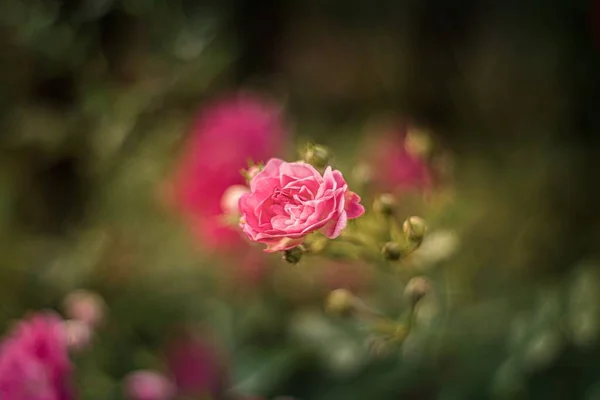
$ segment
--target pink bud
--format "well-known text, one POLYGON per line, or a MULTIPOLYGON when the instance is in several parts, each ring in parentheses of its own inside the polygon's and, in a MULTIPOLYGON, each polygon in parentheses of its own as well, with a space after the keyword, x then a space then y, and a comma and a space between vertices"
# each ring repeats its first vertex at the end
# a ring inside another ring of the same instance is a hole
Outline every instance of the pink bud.
POLYGON ((77 320, 68 320, 63 323, 65 332, 67 344, 70 349, 77 351, 87 348, 91 342, 93 335, 93 333, 89 325, 81 321, 77 320))
POLYGON ((226 189, 221 199, 221 207, 223 211, 226 215, 236 215, 240 214, 238 205, 240 197, 244 194, 250 191, 247 186, 239 185, 232 185, 226 189))
POLYGON ((174 385, 163 375, 157 372, 149 370, 141 370, 130 373, 125 379, 125 390, 128 397, 133 400, 169 400, 175 397, 175 392, 174 385))
POLYGON ((105 310, 105 305, 103 299, 95 293, 84 290, 77 290, 70 293, 66 298, 64 302, 65 313, 68 318, 75 319, 87 324, 92 328, 97 327, 101 322, 104 316, 105 310))

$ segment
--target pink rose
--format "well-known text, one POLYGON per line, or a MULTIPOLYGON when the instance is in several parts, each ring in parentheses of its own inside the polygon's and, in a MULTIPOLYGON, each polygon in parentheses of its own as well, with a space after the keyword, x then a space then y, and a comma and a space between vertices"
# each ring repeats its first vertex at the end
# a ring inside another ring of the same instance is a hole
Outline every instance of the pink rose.
POLYGON ((288 163, 276 158, 269 160, 263 170, 254 177, 250 183, 251 191, 240 198, 241 226, 246 235, 253 241, 267 244, 266 252, 274 252, 289 249, 301 244, 305 236, 318 230, 331 239, 336 238, 346 226, 347 220, 361 216, 364 212, 359 196, 348 190, 348 186, 341 173, 328 166, 322 177, 315 168, 308 164, 299 162, 288 163))
POLYGON ((52 312, 45 312, 35 314, 19 322, 3 340, 0 346, 0 400, 69 400, 73 398, 70 385, 72 369, 68 354, 67 342, 62 319, 52 312))

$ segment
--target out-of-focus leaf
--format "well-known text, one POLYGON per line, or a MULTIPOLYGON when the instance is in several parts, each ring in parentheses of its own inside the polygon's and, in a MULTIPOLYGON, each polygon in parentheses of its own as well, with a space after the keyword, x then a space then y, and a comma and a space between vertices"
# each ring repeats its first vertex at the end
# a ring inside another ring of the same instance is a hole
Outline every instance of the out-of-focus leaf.
POLYGON ((292 375, 297 367, 298 361, 302 354, 297 349, 291 348, 274 348, 266 349, 250 348, 248 349, 241 349, 235 357, 236 362, 233 381, 235 382, 233 390, 242 393, 260 395, 268 392, 274 387, 292 375))

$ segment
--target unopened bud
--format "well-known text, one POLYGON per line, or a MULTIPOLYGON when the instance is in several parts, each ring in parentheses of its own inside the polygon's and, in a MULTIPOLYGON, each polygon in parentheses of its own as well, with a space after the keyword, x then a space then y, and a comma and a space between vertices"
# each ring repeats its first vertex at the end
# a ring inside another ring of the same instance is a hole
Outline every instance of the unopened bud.
POLYGON ((257 175, 263 170, 264 166, 264 165, 260 164, 256 165, 252 164, 246 169, 242 169, 241 173, 245 180, 246 178, 246 183, 249 185, 252 180, 257 175))
POLYGON ((347 315, 354 311, 355 307, 355 299, 352 293, 345 289, 337 289, 332 291, 327 298, 325 308, 327 312, 332 314, 339 315, 347 315))
POLYGON ((326 147, 319 145, 309 145, 306 149, 303 155, 303 160, 308 163, 319 169, 325 168, 329 163, 330 155, 329 151, 326 147))
POLYGON ((68 320, 63 322, 63 326, 66 338, 66 342, 68 347, 73 350, 78 351, 82 350, 89 346, 91 342, 93 334, 91 329, 89 325, 81 321, 77 320, 68 320))
POLYGON ((92 328, 97 327, 101 322, 104 317, 106 307, 103 299, 96 293, 85 290, 77 290, 72 292, 65 298, 64 305, 65 313, 67 317, 76 320, 78 320, 88 325, 92 328))
POLYGON ((240 214, 239 207, 239 201, 240 197, 251 190, 248 187, 243 185, 232 185, 225 191, 221 199, 221 207, 223 211, 226 215, 232 216, 236 216, 240 214))
POLYGON ((291 249, 285 250, 283 253, 283 260, 290 264, 296 264, 300 261, 302 257, 304 252, 304 248, 302 246, 298 246, 291 249))
POLYGON ((170 400, 174 398, 175 394, 175 388, 171 381, 158 372, 147 370, 141 370, 130 373, 125 379, 125 390, 127 398, 134 400, 170 400))
POLYGON ((421 158, 426 158, 432 153, 433 143, 430 134, 426 131, 420 129, 414 128, 410 128, 405 139, 405 148, 408 153, 413 156, 421 158))
POLYGON ((392 261, 396 261, 400 259, 402 255, 402 250, 399 244, 395 242, 389 242, 384 245, 382 249, 382 253, 385 258, 386 259, 392 261))
POLYGON ((403 230, 406 236, 410 241, 415 242, 421 242, 426 233, 427 227, 424 219, 420 218, 421 217, 412 216, 405 221, 403 225, 403 230))
POLYGON ((393 215, 396 203, 394 196, 390 194, 382 194, 375 199, 373 206, 374 211, 380 214, 385 215, 393 215))
POLYGON ((410 279, 405 288, 404 293, 404 297, 407 302, 412 306, 416 305, 424 296, 431 292, 432 286, 430 282, 427 278, 421 277, 415 277, 410 279))
POLYGON ((250 181, 261 171, 263 170, 263 167, 259 165, 254 165, 252 166, 246 170, 246 178, 250 181))

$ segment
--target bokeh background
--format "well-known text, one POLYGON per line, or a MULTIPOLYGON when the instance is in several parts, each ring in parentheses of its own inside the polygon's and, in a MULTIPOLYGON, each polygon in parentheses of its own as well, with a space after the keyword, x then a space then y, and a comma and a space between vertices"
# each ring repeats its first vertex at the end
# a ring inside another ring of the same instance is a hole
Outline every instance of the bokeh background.
POLYGON ((600 4, 592 1, 348 1, 38 0, 4 0, 0 6, 0 114, 0 324, 3 332, 29 311, 51 308, 62 310, 63 297, 80 287, 97 292, 106 301, 106 321, 87 350, 76 357, 76 382, 82 399, 126 399, 124 379, 133 371, 150 368, 171 376, 177 368, 188 371, 194 388, 186 398, 274 398, 281 396, 307 400, 398 399, 600 399, 600 311, 598 151, 600 4), (432 279, 435 296, 424 317, 428 322, 398 349, 373 355, 359 325, 323 313, 323 299, 330 290, 346 286, 393 314, 402 300, 403 277, 392 278, 370 265, 324 260, 290 266, 241 239, 220 247, 218 233, 198 234, 195 221, 214 217, 197 210, 177 211, 176 177, 188 157, 206 159, 184 182, 202 181, 210 205, 220 204, 219 174, 237 174, 243 166, 222 161, 243 143, 259 152, 295 159, 299 147, 309 140, 329 146, 336 165, 359 186, 364 181, 377 182, 361 195, 369 203, 380 190, 401 192, 403 213, 425 216, 430 226, 431 238, 415 265, 432 279), (251 141, 225 132, 194 146, 203 111, 217 100, 242 91, 269 100, 283 121, 277 144, 251 141), (416 127, 435 143, 435 158, 405 161, 406 126, 416 127), (176 361, 179 346, 192 360, 176 361), (432 179, 419 168, 431 168, 432 179))

